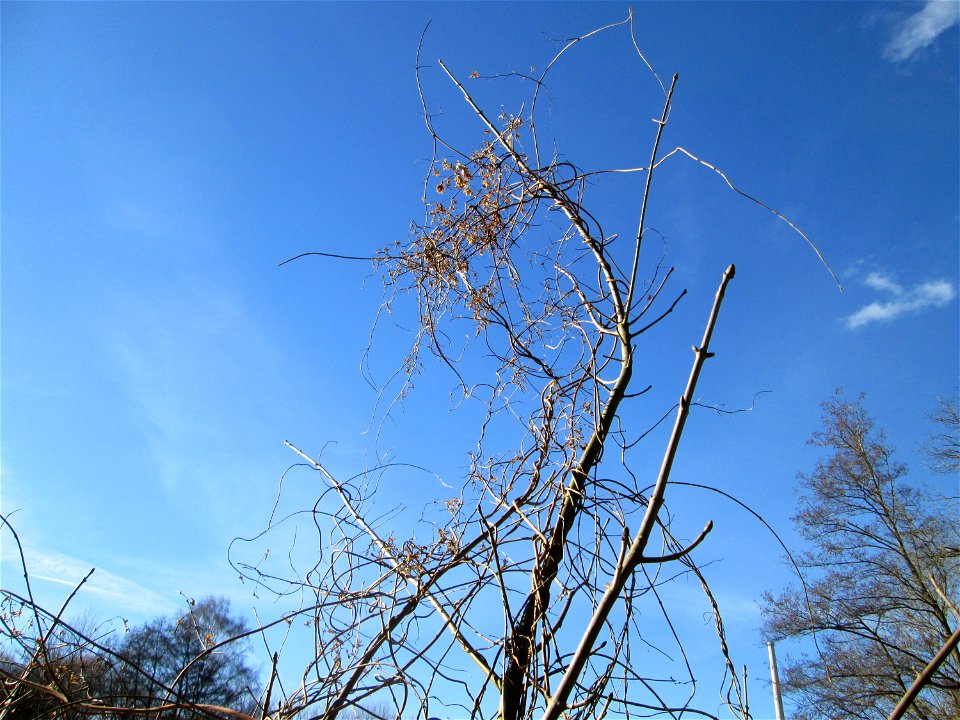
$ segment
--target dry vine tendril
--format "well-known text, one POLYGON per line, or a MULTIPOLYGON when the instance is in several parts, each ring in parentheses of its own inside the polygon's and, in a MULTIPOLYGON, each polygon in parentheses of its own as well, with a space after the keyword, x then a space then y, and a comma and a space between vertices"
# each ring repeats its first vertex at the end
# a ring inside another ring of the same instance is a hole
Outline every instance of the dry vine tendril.
MULTIPOLYGON (((369 676, 388 677, 396 712, 428 712, 437 687, 455 687, 461 711, 479 718, 495 710, 504 719, 601 716, 605 713, 693 710, 694 692, 671 703, 679 683, 666 675, 644 674, 631 660, 631 644, 644 636, 638 609, 658 606, 668 627, 673 624, 657 593, 665 566, 676 561, 699 579, 715 618, 725 677, 722 699, 735 714, 746 717, 745 697, 731 661, 717 603, 690 553, 710 533, 710 522, 693 542, 683 546, 672 535, 663 508, 669 475, 710 342, 733 266, 724 273, 684 392, 657 480, 646 485, 627 461, 631 444, 619 423, 620 404, 644 392, 634 386, 635 357, 644 333, 670 315, 683 293, 664 303, 660 297, 672 272, 657 264, 651 278, 638 277, 647 201, 677 78, 668 86, 649 165, 632 171, 646 174, 637 235, 626 240, 607 232, 585 206, 589 173, 566 161, 541 162, 533 112, 524 117, 502 113, 492 121, 442 61, 439 66, 461 94, 487 136, 473 152, 459 152, 437 132, 424 102, 426 124, 438 150, 425 183, 425 219, 411 226, 409 240, 384 248, 374 257, 387 289, 387 307, 412 296, 418 324, 403 369, 402 396, 431 353, 454 372, 463 395, 485 407, 485 418, 458 496, 447 501, 448 518, 433 522, 434 542, 399 541, 369 519, 374 483, 363 482, 382 466, 349 482, 349 495, 320 462, 301 453, 342 497, 343 508, 333 513, 340 548, 351 548, 365 537, 374 550, 375 568, 354 560, 348 566, 358 592, 378 593, 389 576, 390 590, 374 621, 350 617, 344 624, 358 639, 351 672, 340 674, 317 699, 330 718, 347 705, 369 676), (460 324, 482 341, 487 375, 471 382, 461 360, 467 348, 451 340, 460 324), (524 429, 519 444, 509 449, 496 440, 504 423, 517 427, 524 429), (504 607, 503 616, 491 620, 489 607, 504 607), (649 551, 659 534, 660 551, 649 551), (526 135, 535 150, 524 151, 526 135), (420 643, 409 643, 418 628, 420 643)), ((321 597, 342 576, 332 570, 313 587, 321 597)), ((718 173, 741 194, 719 170, 680 148, 665 156, 685 154, 718 173)), ((569 42, 560 55, 586 37, 569 42)))
MULTIPOLYGON (((610 234, 586 207, 591 182, 605 174, 541 155, 535 106, 548 73, 572 47, 604 31, 633 28, 631 16, 568 42, 534 82, 529 113, 489 115, 442 61, 439 69, 460 93, 482 137, 474 150, 461 153, 437 131, 424 103, 426 125, 437 150, 425 183, 425 219, 411 225, 408 239, 375 252, 372 259, 385 284, 387 311, 411 299, 417 317, 410 348, 398 372, 401 397, 427 362, 438 362, 453 371, 462 400, 479 403, 481 420, 463 477, 424 522, 425 540, 391 530, 392 514, 376 504, 377 481, 386 473, 410 473, 411 467, 381 460, 349 477, 338 477, 318 458, 287 444, 323 483, 315 502, 303 511, 275 520, 256 538, 234 541, 236 549, 290 526, 313 531, 317 540, 306 568, 296 564, 292 549, 277 567, 262 552, 254 562, 231 557, 241 577, 281 597, 299 597, 303 604, 257 629, 273 662, 261 705, 261 718, 288 718, 303 712, 328 720, 385 701, 380 717, 438 715, 439 696, 454 715, 514 720, 688 713, 713 718, 702 699, 661 587, 678 574, 691 574, 703 588, 720 647, 721 700, 736 717, 748 717, 745 694, 735 673, 716 600, 692 553, 712 530, 710 522, 691 543, 676 539, 665 505, 670 473, 692 405, 734 266, 723 272, 701 336, 659 468, 643 467, 630 452, 650 427, 627 428, 625 407, 649 388, 639 376, 641 352, 654 357, 647 331, 670 317, 685 291, 665 296, 672 270, 642 258, 646 212, 655 171, 669 157, 686 155, 716 173, 746 198, 718 169, 680 148, 658 155, 678 78, 660 86, 665 97, 646 167, 629 169, 644 179, 636 234, 610 234), (275 640, 275 627, 289 633, 305 627, 315 651, 295 684, 282 685, 276 668, 288 635, 275 640), (637 647, 648 643, 649 624, 657 621, 675 640, 676 663, 641 664, 637 647), (460 360, 476 345, 482 360, 471 365, 460 360)), ((103 713, 104 699, 70 695, 69 682, 50 683, 51 698, 87 714, 103 713)), ((251 717, 230 708, 191 707, 188 697, 173 703, 213 717, 251 717)), ((1 620, 12 628, 30 600, 8 598, 1 620)), ((5 676, 1 712, 27 681, 5 676)), ((27 630, 38 638, 44 621, 38 613, 27 630)))

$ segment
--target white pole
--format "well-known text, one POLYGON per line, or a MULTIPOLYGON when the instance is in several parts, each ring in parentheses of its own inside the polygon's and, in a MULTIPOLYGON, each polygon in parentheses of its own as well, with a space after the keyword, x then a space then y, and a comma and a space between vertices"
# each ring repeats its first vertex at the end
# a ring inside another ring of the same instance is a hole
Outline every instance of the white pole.
POLYGON ((768 651, 774 700, 776 720, 784 720, 784 714, 778 673, 776 659, 774 644, 773 642, 768 642, 768 651))

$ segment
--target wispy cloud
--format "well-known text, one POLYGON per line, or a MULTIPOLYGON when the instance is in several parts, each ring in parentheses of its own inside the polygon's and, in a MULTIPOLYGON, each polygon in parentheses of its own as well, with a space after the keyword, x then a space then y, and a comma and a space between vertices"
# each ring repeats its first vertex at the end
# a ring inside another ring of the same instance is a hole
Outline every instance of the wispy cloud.
POLYGON ((878 272, 870 272, 864 281, 864 284, 873 289, 881 291, 889 292, 895 295, 903 295, 905 291, 902 286, 897 283, 890 277, 878 272))
POLYGON ((879 272, 870 272, 863 282, 867 287, 890 296, 890 300, 870 302, 846 318, 846 327, 853 329, 875 322, 890 321, 906 314, 915 313, 931 307, 940 307, 952 301, 956 294, 956 289, 950 281, 941 279, 923 282, 912 288, 906 288, 887 275, 879 272))
MULTIPOLYGON (((119 612, 147 616, 170 613, 177 606, 171 601, 137 583, 103 569, 97 569, 80 590, 80 595, 95 596, 89 599, 119 612)), ((32 583, 42 582, 60 585, 73 590, 94 565, 83 560, 59 552, 26 548, 24 553, 27 566, 32 583)), ((4 575, 11 577, 20 575, 12 569, 21 562, 11 543, 4 543, 1 558, 5 567, 4 575)))
POLYGON ((121 385, 131 404, 131 411, 150 450, 152 463, 166 491, 178 492, 224 458, 209 458, 231 446, 231 436, 242 412, 249 412, 250 388, 265 377, 276 356, 239 298, 223 288, 189 287, 183 282, 172 282, 156 293, 144 293, 142 301, 126 304, 104 330, 111 354, 118 362, 121 385))
POLYGON ((883 54, 886 59, 893 62, 900 62, 908 59, 931 44, 944 32, 956 24, 960 18, 960 4, 955 0, 930 0, 917 12, 905 18, 896 25, 893 38, 884 47, 883 54))

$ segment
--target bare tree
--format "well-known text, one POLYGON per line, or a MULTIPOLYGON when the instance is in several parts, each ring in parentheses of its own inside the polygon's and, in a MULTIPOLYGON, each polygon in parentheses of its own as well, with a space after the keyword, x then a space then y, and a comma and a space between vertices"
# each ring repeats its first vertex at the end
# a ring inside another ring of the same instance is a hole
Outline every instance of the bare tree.
POLYGON ((0 634, 6 641, 0 651, 0 714, 5 720, 37 720, 41 718, 69 719, 82 717, 83 713, 68 702, 71 697, 88 697, 101 694, 104 678, 111 667, 94 653, 87 652, 82 638, 103 636, 103 630, 88 622, 80 622, 77 630, 65 627, 59 628, 46 635, 44 642, 39 643, 29 631, 31 623, 17 624, 25 628, 23 634, 12 630, 16 616, 25 614, 27 606, 13 602, 9 596, 3 599, 0 622, 6 632, 0 634))
MULTIPOLYGON (((230 643, 226 649, 213 652, 204 652, 210 647, 245 634, 248 630, 243 621, 231 614, 229 602, 223 598, 210 597, 197 601, 190 601, 187 611, 174 617, 161 617, 124 633, 110 644, 121 660, 101 677, 97 697, 116 697, 115 704, 135 708, 147 708, 166 703, 173 697, 187 698, 194 703, 231 708, 249 714, 255 712, 260 691, 256 673, 245 658, 245 649, 241 643, 230 643), (131 672, 133 667, 141 668, 145 673, 131 672)), ((194 718, 202 715, 188 708, 175 708, 164 715, 170 718, 194 718)))
MULTIPOLYGON (((381 388, 390 413, 389 390, 403 399, 424 367, 446 367, 456 386, 456 402, 475 405, 482 418, 464 476, 444 481, 452 491, 425 510, 418 534, 397 536, 391 525, 396 510, 376 504, 379 479, 409 469, 385 458, 346 477, 337 476, 322 459, 289 445, 322 480, 323 490, 306 511, 270 519, 264 533, 231 546, 236 568, 261 588, 302 600, 291 612, 257 629, 273 662, 261 705, 264 717, 287 718, 303 713, 326 719, 384 711, 394 718, 433 715, 441 697, 461 715, 504 719, 665 715, 716 717, 716 696, 704 701, 662 588, 678 575, 692 575, 704 590, 704 608, 716 626, 721 701, 735 717, 750 717, 729 650, 719 608, 692 553, 713 528, 709 521, 694 539, 677 538, 665 506, 670 475, 705 363, 734 266, 717 269, 718 289, 695 341, 688 379, 672 406, 662 407, 635 428, 625 420, 628 406, 647 392, 640 360, 657 356, 649 332, 669 317, 687 291, 671 289, 672 268, 649 249, 648 209, 655 172, 669 157, 689 158, 719 176, 731 189, 773 213, 805 237, 789 220, 735 187, 723 172, 682 147, 661 151, 678 77, 664 84, 637 49, 631 16, 567 42, 541 74, 520 77, 531 88, 526 111, 488 113, 442 60, 436 70, 461 95, 479 139, 466 150, 437 130, 422 89, 424 117, 435 151, 424 185, 425 217, 411 226, 409 238, 370 255, 385 285, 384 317, 413 302, 415 322, 411 344, 392 385, 381 388), (539 129, 538 100, 552 68, 580 43, 617 28, 664 94, 644 167, 589 171, 551 152, 539 129), (636 203, 637 225, 627 232, 611 232, 587 206, 591 186, 614 173, 641 177, 636 203), (317 534, 306 562, 291 548, 282 567, 240 558, 241 548, 269 537, 306 516, 317 534), (312 635, 313 655, 297 682, 281 677, 277 664, 295 628, 306 625, 312 635), (636 445, 672 414, 674 418, 659 467, 645 467, 634 459, 636 445), (640 661, 654 625, 674 639, 673 659, 661 647, 653 664, 640 661)), ((247 716, 235 708, 203 705, 206 714, 247 716)), ((189 703, 171 683, 161 683, 171 699, 189 703)))
POLYGON ((90 621, 74 626, 61 619, 65 606, 56 614, 45 611, 30 600, 4 590, 0 614, 1 637, 7 640, 0 654, 0 718, 10 720, 46 718, 64 720, 93 716, 104 718, 153 715, 160 718, 192 720, 223 717, 250 718, 258 711, 259 687, 255 672, 246 659, 243 638, 252 634, 229 611, 229 605, 222 597, 189 602, 190 608, 176 619, 161 618, 119 633, 109 623, 100 625, 90 621))
POLYGON ((660 587, 676 575, 693 574, 705 590, 705 610, 715 616, 723 675, 721 695, 730 712, 746 718, 745 698, 730 658, 718 607, 691 553, 712 530, 709 522, 692 542, 675 538, 664 505, 672 466, 710 348, 722 301, 735 270, 731 264, 723 274, 695 352, 686 388, 678 391, 673 424, 658 472, 631 463, 633 450, 650 425, 631 430, 623 421, 625 406, 647 392, 637 359, 655 354, 647 332, 669 317, 686 292, 669 290, 673 269, 646 257, 647 213, 655 171, 670 156, 688 156, 717 174, 743 196, 718 169, 681 148, 660 153, 678 77, 661 84, 664 105, 654 126, 647 165, 625 170, 589 171, 541 150, 536 103, 551 68, 578 43, 615 27, 632 31, 632 17, 568 42, 532 83, 527 114, 488 113, 442 60, 438 71, 459 91, 481 136, 480 145, 465 151, 438 131, 424 96, 425 121, 436 149, 424 187, 425 220, 412 225, 408 241, 384 248, 372 258, 386 282, 385 314, 413 298, 417 325, 398 379, 402 399, 423 367, 446 366, 455 378, 457 403, 477 403, 484 417, 465 473, 438 513, 425 512, 426 540, 395 537, 391 510, 376 507, 375 494, 381 476, 401 469, 385 460, 350 477, 336 476, 321 459, 292 446, 307 466, 319 472, 327 488, 310 510, 320 534, 322 554, 298 575, 278 577, 262 565, 237 563, 243 574, 279 593, 308 593, 318 654, 279 714, 310 706, 319 717, 332 718, 375 694, 388 692, 396 715, 430 713, 437 695, 456 696, 460 714, 509 720, 660 713, 714 715, 695 704, 696 682, 660 587), (610 233, 586 207, 591 184, 612 172, 635 172, 645 179, 635 204, 640 222, 631 234, 610 233), (635 646, 646 642, 653 621, 676 637, 677 667, 664 661, 643 668, 635 646))
POLYGON ((943 396, 937 398, 937 409, 931 414, 930 419, 934 424, 934 428, 922 449, 929 467, 935 472, 947 474, 960 472, 960 414, 956 397, 950 398, 943 396))
POLYGON ((906 717, 935 719, 960 716, 960 655, 955 648, 960 596, 960 554, 955 501, 937 497, 905 481, 906 467, 894 460, 893 451, 862 405, 862 399, 850 402, 838 393, 824 408, 824 429, 814 435, 810 443, 830 452, 809 475, 800 475, 803 493, 795 521, 800 532, 814 547, 798 559, 805 585, 766 598, 765 629, 772 638, 809 638, 814 642, 810 652, 785 663, 784 686, 798 701, 797 718, 874 718, 888 715, 931 659, 952 637, 954 649, 946 653, 926 684, 926 689, 913 699, 906 717))

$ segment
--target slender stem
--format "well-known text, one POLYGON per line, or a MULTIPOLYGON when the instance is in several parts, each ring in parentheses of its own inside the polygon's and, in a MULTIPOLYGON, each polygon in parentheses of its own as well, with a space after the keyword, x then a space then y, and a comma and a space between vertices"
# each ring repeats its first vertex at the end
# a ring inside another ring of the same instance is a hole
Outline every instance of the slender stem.
POLYGON ((617 569, 593 616, 569 665, 546 709, 543 720, 557 720, 565 708, 569 697, 580 676, 606 620, 636 567, 643 562, 643 553, 658 519, 659 512, 662 506, 666 487, 695 391, 697 382, 704 363, 713 354, 709 352, 709 345, 728 282, 734 277, 735 267, 731 264, 724 274, 711 311, 700 347, 694 347, 695 357, 694 362, 685 392, 679 403, 676 421, 666 451, 654 491, 650 499, 640 528, 629 550, 617 569))
POLYGON ((634 295, 635 283, 639 265, 645 220, 651 188, 653 173, 656 166, 656 158, 660 142, 668 117, 672 95, 678 81, 678 74, 675 73, 668 91, 661 118, 659 122, 654 144, 652 149, 650 162, 647 171, 647 176, 641 203, 641 209, 633 262, 629 284, 626 305, 628 313, 632 305, 632 300, 634 295))

